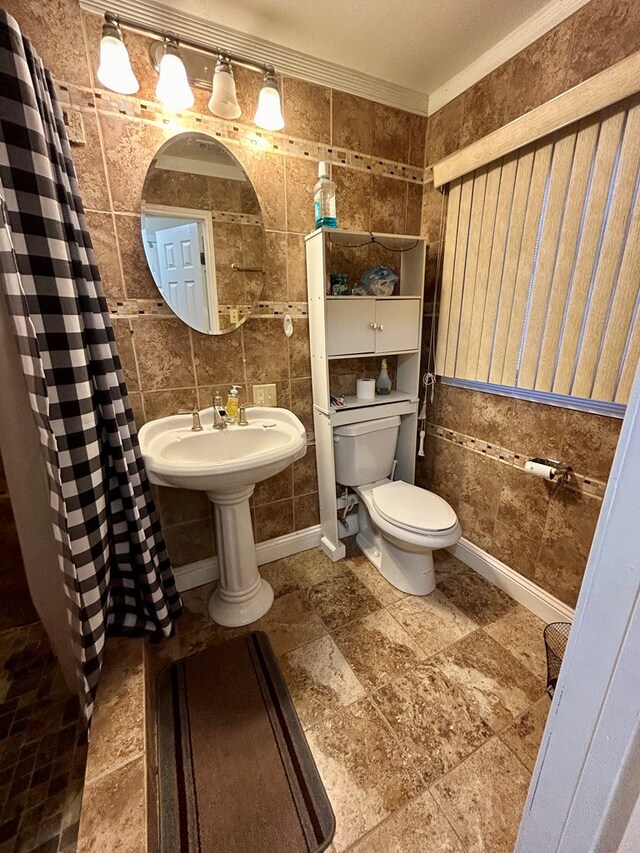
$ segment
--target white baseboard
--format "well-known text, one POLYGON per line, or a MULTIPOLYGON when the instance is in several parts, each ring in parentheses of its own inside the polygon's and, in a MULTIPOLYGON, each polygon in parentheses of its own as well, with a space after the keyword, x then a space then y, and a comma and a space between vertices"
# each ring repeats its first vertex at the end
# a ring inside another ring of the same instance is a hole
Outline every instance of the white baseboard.
POLYGON ((454 556, 488 580, 545 622, 573 621, 574 610, 537 585, 468 540, 462 538, 458 543, 448 549, 454 556))
MULTIPOLYGON (((309 528, 259 543, 255 547, 258 566, 316 547, 320 544, 321 534, 320 524, 309 528)), ((182 592, 211 582, 219 578, 219 566, 217 557, 212 557, 173 569, 178 591, 182 592)))

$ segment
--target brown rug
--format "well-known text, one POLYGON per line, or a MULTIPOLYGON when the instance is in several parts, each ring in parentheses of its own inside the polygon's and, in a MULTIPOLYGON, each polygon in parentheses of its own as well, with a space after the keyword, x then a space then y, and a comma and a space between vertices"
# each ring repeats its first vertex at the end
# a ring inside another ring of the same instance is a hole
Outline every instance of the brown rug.
POLYGON ((289 694, 266 634, 254 631, 174 663, 159 675, 158 690, 159 827, 161 853, 214 853, 319 853, 329 846, 335 831, 335 818, 289 694))

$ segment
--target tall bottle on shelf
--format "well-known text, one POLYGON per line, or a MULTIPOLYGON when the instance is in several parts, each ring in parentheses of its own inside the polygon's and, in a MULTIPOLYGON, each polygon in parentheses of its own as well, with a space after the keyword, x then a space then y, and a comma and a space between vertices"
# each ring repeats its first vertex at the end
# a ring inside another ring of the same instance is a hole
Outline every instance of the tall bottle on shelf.
POLYGON ((314 188, 314 197, 315 227, 318 228, 324 227, 337 228, 336 201, 336 187, 334 182, 329 179, 328 168, 326 161, 320 161, 318 168, 318 180, 314 188))
POLYGON ((387 359, 382 359, 381 369, 376 382, 376 389, 378 394, 383 395, 390 395, 392 388, 392 384, 388 372, 387 359))

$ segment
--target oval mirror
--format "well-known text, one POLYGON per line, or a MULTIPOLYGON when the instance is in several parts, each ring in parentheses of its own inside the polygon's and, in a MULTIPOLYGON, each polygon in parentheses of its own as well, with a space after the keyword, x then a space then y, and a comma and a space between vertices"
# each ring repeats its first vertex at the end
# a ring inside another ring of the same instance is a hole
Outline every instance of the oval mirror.
POLYGON ((141 207, 142 240, 148 265, 159 292, 177 316, 195 330, 212 335, 228 333, 241 325, 254 310, 263 287, 265 252, 265 237, 259 201, 247 174, 229 150, 218 141, 203 133, 185 133, 174 137, 162 146, 152 161, 144 182, 141 207))

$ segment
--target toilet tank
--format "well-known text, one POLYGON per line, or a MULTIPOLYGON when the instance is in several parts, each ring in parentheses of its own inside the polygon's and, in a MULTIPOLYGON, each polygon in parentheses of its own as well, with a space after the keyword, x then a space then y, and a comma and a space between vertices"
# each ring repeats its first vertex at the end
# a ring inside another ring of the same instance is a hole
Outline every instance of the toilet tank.
POLYGON ((335 427, 333 431, 336 478, 337 482, 345 486, 355 486, 368 484, 391 476, 401 419, 398 415, 349 425, 335 427))

